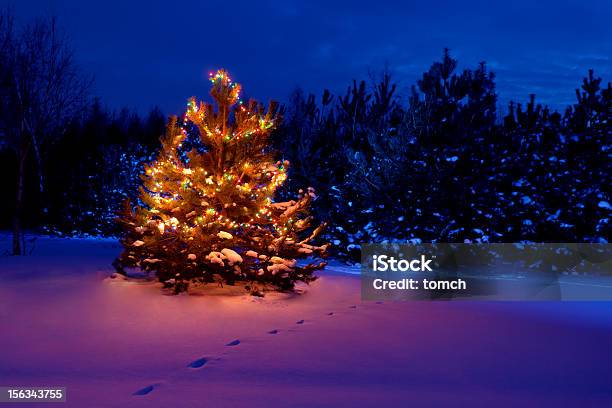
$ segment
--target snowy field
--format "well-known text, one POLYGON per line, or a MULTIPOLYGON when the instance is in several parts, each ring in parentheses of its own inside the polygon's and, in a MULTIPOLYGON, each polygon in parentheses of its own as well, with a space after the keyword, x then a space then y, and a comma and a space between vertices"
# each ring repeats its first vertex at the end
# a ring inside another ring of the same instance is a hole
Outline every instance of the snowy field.
MULTIPOLYGON (((0 256, 0 386, 67 386, 67 403, 61 406, 76 407, 276 407, 497 406, 612 406, 612 303, 562 303, 422 302, 390 303, 360 302, 359 278, 335 266, 321 273, 320 280, 294 294, 270 294, 263 298, 248 297, 240 291, 228 296, 163 295, 157 283, 110 279, 110 264, 121 248, 114 240, 38 238, 31 257, 0 256)), ((11 241, 5 234, 0 242, 0 253, 7 251, 11 241)))

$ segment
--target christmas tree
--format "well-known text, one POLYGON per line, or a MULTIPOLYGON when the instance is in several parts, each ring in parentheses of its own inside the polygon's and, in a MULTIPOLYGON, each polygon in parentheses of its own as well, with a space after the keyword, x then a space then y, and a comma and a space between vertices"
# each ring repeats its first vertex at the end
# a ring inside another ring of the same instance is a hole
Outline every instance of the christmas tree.
POLYGON ((274 161, 268 138, 280 119, 277 104, 271 102, 268 108, 253 100, 243 104, 240 98, 240 85, 232 81, 224 69, 210 75, 212 104, 190 98, 186 114, 180 123, 175 116, 169 120, 160 153, 155 161, 145 167, 139 205, 126 204, 126 208, 119 220, 127 232, 121 241, 124 249, 114 265, 121 271, 126 267, 138 267, 145 271, 154 271, 161 282, 179 292, 187 289, 191 282, 214 282, 231 284, 245 280, 247 289, 254 293, 260 293, 268 288, 288 290, 298 281, 309 282, 314 279, 313 272, 324 267, 327 245, 316 246, 311 243, 322 231, 325 224, 311 228, 310 204, 316 197, 313 189, 300 190, 296 200, 285 202, 273 202, 275 191, 286 181, 288 162, 274 161), (298 264, 300 258, 308 259, 298 264))

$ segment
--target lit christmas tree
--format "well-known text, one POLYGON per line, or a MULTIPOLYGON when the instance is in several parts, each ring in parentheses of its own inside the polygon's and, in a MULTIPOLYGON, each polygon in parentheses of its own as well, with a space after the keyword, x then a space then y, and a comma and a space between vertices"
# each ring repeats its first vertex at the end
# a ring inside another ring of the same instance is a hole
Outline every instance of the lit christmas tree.
POLYGON ((327 244, 319 246, 310 244, 326 226, 311 227, 308 209, 315 196, 314 190, 300 191, 296 201, 273 203, 274 192, 286 179, 288 162, 275 161, 267 139, 280 119, 275 102, 267 108, 254 100, 245 105, 240 99, 240 85, 233 82, 224 70, 211 74, 213 104, 190 99, 183 121, 179 124, 176 117, 170 119, 157 160, 145 167, 139 205, 134 208, 128 204, 120 221, 127 230, 122 242, 124 250, 114 265, 121 271, 126 267, 139 267, 146 271, 154 271, 161 282, 179 292, 187 289, 190 282, 213 282, 232 284, 237 281, 246 281, 248 290, 256 294, 270 287, 282 290, 292 289, 296 281, 310 282, 314 279, 313 272, 324 267, 327 244), (298 263, 301 257, 309 260, 298 263))

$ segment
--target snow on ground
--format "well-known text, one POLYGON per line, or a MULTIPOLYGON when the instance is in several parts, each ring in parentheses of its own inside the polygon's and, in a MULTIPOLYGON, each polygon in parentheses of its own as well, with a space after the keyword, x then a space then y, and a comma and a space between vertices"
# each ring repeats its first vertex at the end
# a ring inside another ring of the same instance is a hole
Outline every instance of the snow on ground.
MULTIPOLYGON (((262 299, 238 293, 231 296, 170 296, 162 294, 157 283, 108 279, 111 262, 120 249, 114 240, 38 238, 32 257, 0 257, 0 385, 23 386, 44 385, 67 386, 68 407, 355 407, 467 405, 474 406, 610 406, 612 402, 612 304, 604 303, 399 302, 395 303, 361 302, 358 276, 335 272, 336 266, 321 274, 321 278, 297 294, 271 294, 262 299)), ((0 241, 0 254, 7 248, 8 238, 0 241)))

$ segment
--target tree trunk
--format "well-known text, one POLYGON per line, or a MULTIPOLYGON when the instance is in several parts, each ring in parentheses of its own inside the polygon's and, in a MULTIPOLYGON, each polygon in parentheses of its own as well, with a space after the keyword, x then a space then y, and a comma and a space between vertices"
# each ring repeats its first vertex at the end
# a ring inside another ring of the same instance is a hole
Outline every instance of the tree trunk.
MULTIPOLYGON (((44 218, 47 212, 46 205, 45 193, 44 184, 43 167, 42 158, 39 145, 38 139, 34 134, 32 137, 32 144, 35 156, 36 162, 37 172, 39 184, 39 200, 40 208, 42 208, 42 215, 44 218)), ((25 253, 25 247, 24 250, 25 253)))
POLYGON ((22 233, 21 228, 21 215, 23 203, 25 172, 26 155, 27 151, 21 151, 18 157, 19 168, 18 169, 15 207, 13 223, 13 255, 17 256, 25 254, 25 249, 21 241, 21 237, 22 233))

